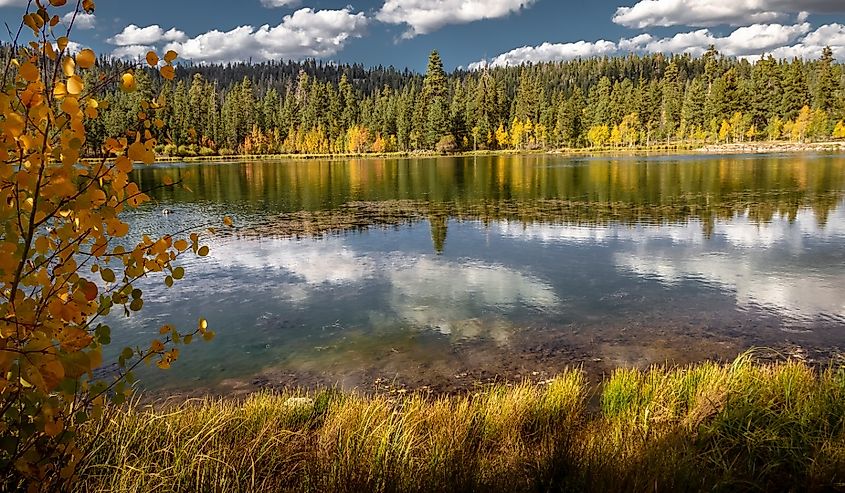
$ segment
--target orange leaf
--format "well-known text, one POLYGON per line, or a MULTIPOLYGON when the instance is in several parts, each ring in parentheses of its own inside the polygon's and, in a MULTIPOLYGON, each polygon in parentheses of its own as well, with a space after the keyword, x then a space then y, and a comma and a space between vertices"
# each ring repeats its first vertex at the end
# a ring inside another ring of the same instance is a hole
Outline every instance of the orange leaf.
POLYGON ((87 331, 74 327, 63 329, 60 336, 61 338, 61 347, 64 351, 71 352, 77 352, 89 346, 93 339, 93 338, 87 331))
POLYGON ((148 64, 152 67, 154 67, 158 65, 159 61, 159 59, 157 55, 154 51, 149 51, 146 55, 146 60, 148 64))
POLYGON ((96 61, 96 56, 94 52, 90 49, 82 49, 76 56, 76 61, 77 65, 81 68, 86 69, 93 67, 96 61))
POLYGON ((173 80, 175 77, 175 71, 174 67, 169 65, 164 65, 166 66, 161 67, 160 72, 163 77, 168 80, 173 80))
POLYGON ((35 82, 39 77, 40 73, 38 69, 35 65, 30 62, 26 62, 19 68, 19 73, 23 78, 29 82, 35 82))

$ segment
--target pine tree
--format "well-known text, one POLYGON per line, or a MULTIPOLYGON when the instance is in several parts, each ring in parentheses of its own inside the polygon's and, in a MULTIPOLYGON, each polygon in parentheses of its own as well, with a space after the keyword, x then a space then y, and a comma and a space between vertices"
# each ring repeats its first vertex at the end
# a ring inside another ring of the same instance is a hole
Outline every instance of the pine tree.
POLYGON ((833 53, 830 47, 825 47, 823 51, 820 59, 816 65, 816 79, 813 94, 813 102, 814 108, 827 112, 833 110, 836 86, 833 69, 833 53))
POLYGON ((780 110, 780 116, 788 120, 793 120, 796 118, 803 107, 809 105, 809 98, 806 80, 803 70, 803 64, 799 59, 795 59, 786 69, 783 80, 783 95, 780 110))
POLYGON ((422 103, 423 115, 425 115, 424 144, 426 148, 432 149, 448 131, 448 110, 446 98, 447 94, 447 79, 443 67, 442 61, 437 51, 433 51, 429 58, 427 71, 423 84, 422 103))

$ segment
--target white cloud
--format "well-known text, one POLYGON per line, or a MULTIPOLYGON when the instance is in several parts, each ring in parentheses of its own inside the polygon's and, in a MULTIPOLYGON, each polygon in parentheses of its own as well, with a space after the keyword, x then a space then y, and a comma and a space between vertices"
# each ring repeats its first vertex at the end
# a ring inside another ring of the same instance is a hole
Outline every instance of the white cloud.
POLYGON ((94 29, 96 24, 96 18, 95 14, 90 14, 83 12, 77 13, 74 21, 74 12, 69 12, 61 18, 62 23, 69 26, 72 20, 74 22, 73 26, 75 29, 86 30, 94 29))
MULTIPOLYGON (((824 46, 831 46, 836 57, 841 60, 845 59, 845 25, 833 24, 823 26, 813 31, 808 22, 790 25, 776 24, 756 24, 738 28, 726 36, 718 36, 708 29, 677 33, 670 37, 658 38, 646 33, 630 38, 621 38, 618 43, 604 40, 593 42, 582 41, 567 43, 546 43, 533 47, 529 46, 518 48, 498 56, 489 62, 493 66, 504 66, 565 60, 595 56, 628 54, 632 52, 643 53, 690 54, 696 56, 703 54, 709 46, 714 45, 723 55, 755 59, 764 54, 772 54, 777 57, 789 58, 796 56, 808 59, 818 58, 824 46)), ((469 65, 470 70, 482 69, 488 62, 480 61, 469 65)))
POLYGON ((142 59, 150 51, 155 49, 155 47, 150 45, 129 45, 127 46, 120 46, 113 50, 111 54, 113 57, 131 60, 142 59))
POLYGON ((177 40, 164 48, 178 51, 181 59, 189 59, 199 63, 208 62, 227 62, 248 60, 261 61, 280 59, 322 58, 333 55, 343 48, 350 39, 362 36, 368 24, 368 18, 362 13, 353 13, 350 6, 339 10, 325 10, 315 11, 309 8, 304 8, 284 17, 281 23, 274 27, 266 25, 256 28, 252 26, 240 26, 226 32, 213 30, 185 40, 177 40))
POLYGON ((27 4, 27 0, 0 0, 0 7, 9 7, 24 6, 27 4))
MULTIPOLYGON (((580 41, 571 43, 544 43, 538 46, 526 46, 512 50, 496 57, 489 62, 490 66, 504 66, 519 65, 525 63, 534 63, 545 62, 614 54, 617 50, 617 45, 610 41, 600 40, 595 42, 580 41)), ((476 70, 485 66, 488 62, 480 61, 469 65, 470 70, 476 70)))
POLYGON ((300 0, 261 0, 261 5, 267 8, 292 7, 296 6, 301 3, 300 0))
POLYGON ((729 56, 758 56, 788 44, 810 31, 811 27, 808 23, 791 25, 771 24, 756 24, 736 29, 726 37, 718 37, 706 29, 680 33, 668 38, 655 39, 649 35, 641 35, 631 39, 624 39, 619 42, 620 51, 630 51, 672 53, 688 53, 694 55, 702 55, 709 45, 713 45, 723 54, 729 56))
POLYGON ((772 55, 778 58, 791 58, 795 57, 807 59, 815 59, 819 57, 824 47, 830 46, 833 52, 835 58, 841 61, 845 61, 845 25, 835 23, 822 26, 811 32, 798 43, 793 45, 785 46, 772 50, 772 55))
POLYGON ((108 39, 109 43, 120 46, 143 45, 152 45, 163 42, 176 42, 188 39, 184 32, 173 28, 165 31, 158 25, 151 25, 144 28, 131 24, 125 27, 123 31, 108 39))
MULTIPOLYGON (((83 49, 83 46, 79 43, 73 41, 69 41, 65 49, 67 54, 73 54, 77 53, 83 49)), ((51 43, 54 49, 58 52, 59 50, 57 43, 51 43)))
POLYGON ((641 0, 634 5, 619 7, 613 17, 613 22, 627 27, 640 28, 655 26, 671 26, 680 25, 706 27, 725 24, 735 26, 751 23, 764 23, 784 19, 793 14, 798 14, 800 23, 805 20, 807 13, 822 13, 845 12, 845 3, 840 0, 641 0))
POLYGON ((375 17, 380 21, 391 24, 407 24, 410 29, 402 36, 407 39, 418 35, 430 33, 448 24, 462 24, 480 20, 504 17, 512 13, 531 6, 537 0, 387 0, 375 17))

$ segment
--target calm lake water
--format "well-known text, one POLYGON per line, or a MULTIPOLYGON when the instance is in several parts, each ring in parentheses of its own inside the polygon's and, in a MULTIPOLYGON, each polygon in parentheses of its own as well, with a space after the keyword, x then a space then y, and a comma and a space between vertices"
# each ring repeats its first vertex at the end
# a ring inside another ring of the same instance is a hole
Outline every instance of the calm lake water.
POLYGON ((170 372, 142 372, 146 388, 176 390, 199 386, 214 392, 230 392, 263 386, 322 385, 369 388, 385 383, 448 389, 470 381, 497 378, 541 378, 572 364, 602 372, 617 366, 731 357, 751 345, 823 351, 845 348, 845 156, 687 156, 574 158, 550 156, 161 165, 138 170, 134 177, 143 189, 159 185, 165 175, 182 179, 193 190, 158 190, 153 203, 130 217, 137 231, 160 234, 233 216, 237 232, 206 238, 212 254, 204 260, 185 260, 186 278, 168 290, 160 280, 144 283, 146 303, 142 315, 112 318, 114 349, 150 340, 164 322, 189 329, 203 315, 218 334, 212 343, 192 345, 170 372), (317 237, 308 233, 328 228, 334 230, 317 237))

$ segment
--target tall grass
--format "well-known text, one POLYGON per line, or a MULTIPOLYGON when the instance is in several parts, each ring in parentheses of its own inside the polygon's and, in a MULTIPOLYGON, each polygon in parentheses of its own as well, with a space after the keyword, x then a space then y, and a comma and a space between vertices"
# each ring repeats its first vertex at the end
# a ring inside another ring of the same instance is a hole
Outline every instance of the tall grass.
POLYGON ((241 402, 219 399, 192 401, 175 406, 132 406, 113 410, 81 434, 82 443, 91 452, 80 467, 79 490, 132 491, 301 491, 330 492, 375 491, 826 491, 845 488, 845 373, 841 370, 816 371, 796 362, 758 366, 745 355, 730 365, 707 363, 679 369, 618 370, 597 389, 590 388, 580 371, 568 371, 545 383, 493 387, 472 395, 432 398, 415 395, 394 399, 386 396, 366 397, 326 390, 303 400, 304 394, 256 394, 241 402), (93 432, 100 425, 106 426, 103 434, 93 432), (598 405, 586 404, 594 394, 598 405))

